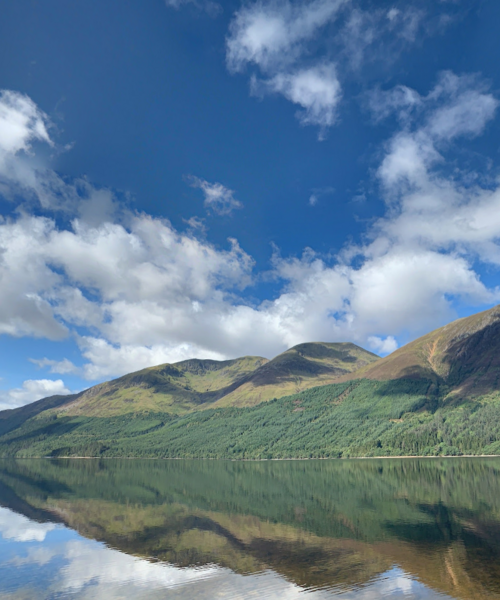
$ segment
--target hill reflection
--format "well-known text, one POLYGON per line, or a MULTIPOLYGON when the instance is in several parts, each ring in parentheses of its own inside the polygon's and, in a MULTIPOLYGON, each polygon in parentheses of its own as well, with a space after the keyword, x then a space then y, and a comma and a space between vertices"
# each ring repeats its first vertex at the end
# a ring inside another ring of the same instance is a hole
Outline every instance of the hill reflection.
POLYGON ((50 529, 50 524, 62 523, 84 536, 127 554, 181 567, 222 567, 243 575, 273 571, 301 588, 344 591, 362 588, 387 571, 398 567, 435 591, 463 600, 500 597, 500 459, 396 459, 390 460, 258 462, 98 460, 42 460, 0 461, 0 505, 50 529))

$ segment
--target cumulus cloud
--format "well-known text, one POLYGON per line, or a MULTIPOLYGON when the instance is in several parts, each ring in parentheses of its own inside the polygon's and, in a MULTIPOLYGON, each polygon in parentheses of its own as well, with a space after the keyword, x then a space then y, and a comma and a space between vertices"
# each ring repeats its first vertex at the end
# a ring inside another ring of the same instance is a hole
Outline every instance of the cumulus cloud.
POLYGON ((389 354, 395 351, 398 347, 398 343, 393 336, 389 336, 384 339, 376 336, 370 336, 367 341, 371 349, 377 353, 384 356, 389 354))
POLYGON ((192 187, 201 189, 204 195, 204 206, 209 210, 221 216, 230 215, 234 210, 243 208, 243 204, 234 197, 234 191, 226 187, 220 183, 212 183, 194 176, 190 176, 185 178, 192 187))
POLYGON ((434 28, 425 25, 427 16, 425 11, 410 5, 399 8, 372 8, 365 10, 352 0, 316 0, 295 4, 286 0, 261 0, 241 6, 231 21, 226 42, 226 64, 231 73, 250 71, 251 90, 253 94, 280 93, 288 100, 304 108, 296 114, 301 124, 320 126, 320 139, 324 139, 327 129, 335 125, 344 81, 355 79, 358 71, 376 61, 385 68, 396 60, 402 52, 424 35, 430 35, 434 28))
MULTIPOLYGON (((114 345, 101 338, 95 338, 88 336, 78 341, 82 354, 87 361, 83 369, 77 369, 82 376, 89 380, 98 380, 117 373, 127 373, 156 365, 167 363, 173 363, 201 356, 206 359, 222 360, 226 357, 221 353, 204 348, 192 343, 184 343, 158 344, 152 346, 128 344, 114 345)), ((69 366, 61 361, 51 367, 60 374, 69 366)))
POLYGON ((68 395, 72 392, 66 387, 61 379, 55 380, 42 379, 40 380, 28 380, 24 382, 21 388, 16 388, 5 391, 0 391, 0 410, 16 408, 46 397, 56 395, 68 395))
POLYGON ((253 75, 251 87, 254 94, 278 93, 304 109, 297 114, 302 125, 319 125, 322 139, 327 128, 335 123, 337 106, 341 98, 341 86, 336 73, 335 64, 327 59, 306 68, 299 64, 308 44, 315 36, 319 30, 336 19, 341 8, 347 4, 349 0, 317 0, 304 4, 293 4, 287 1, 275 2, 260 2, 244 6, 234 15, 227 40, 227 65, 231 72, 243 71, 247 65, 254 65, 268 77, 260 79, 253 75))
POLYGON ((142 323, 154 324, 154 314, 168 306, 168 314, 173 318, 180 305, 190 307, 188 312, 196 313, 199 302, 224 298, 225 289, 241 289, 250 283, 253 261, 239 246, 235 240, 230 240, 230 250, 217 250, 211 245, 192 236, 176 232, 169 222, 143 215, 132 216, 128 228, 121 224, 106 223, 92 228, 75 219, 72 229, 59 229, 53 220, 41 217, 24 216, 0 223, 0 274, 3 284, 0 288, 0 332, 15 335, 33 335, 58 339, 68 331, 62 322, 113 329, 112 318, 120 316, 126 319, 131 302, 138 308, 134 321, 129 322, 126 336, 135 337, 131 332, 140 331, 142 323))
POLYGON ((84 178, 77 178, 69 183, 50 169, 48 160, 35 152, 36 145, 42 144, 54 150, 56 146, 49 133, 52 127, 49 117, 27 96, 18 92, 3 90, 0 94, 0 194, 9 200, 22 199, 23 207, 28 211, 31 203, 36 202, 39 208, 46 211, 57 211, 67 217, 78 216, 83 222, 93 225, 113 219, 119 207, 114 195, 110 190, 93 186, 84 178))
POLYGON ((403 130, 395 135, 388 143, 386 152, 378 171, 379 180, 386 191, 389 203, 396 201, 389 218, 382 219, 375 225, 374 232, 379 239, 388 237, 406 246, 423 246, 427 249, 453 251, 459 260, 458 255, 475 256, 486 262, 498 264, 500 256, 497 244, 500 222, 497 217, 500 206, 500 189, 496 186, 483 187, 470 184, 470 172, 464 179, 458 175, 451 176, 439 168, 446 163, 443 153, 451 142, 459 138, 479 135, 494 116, 498 105, 498 100, 473 78, 444 73, 433 91, 425 98, 418 99, 424 110, 415 127, 410 118, 403 130))
MULTIPOLYGON (((77 213, 65 226, 50 218, 21 213, 0 223, 0 333, 58 338, 70 333, 76 337, 85 363, 79 367, 68 361, 32 357, 38 365, 58 374, 77 374, 91 380, 99 380, 148 366, 192 357, 222 359, 248 354, 271 357, 297 343, 313 340, 352 341, 385 354, 396 347, 396 337, 403 331, 414 336, 453 317, 452 302, 457 299, 480 305, 491 304, 500 298, 499 291, 485 287, 473 266, 476 260, 500 265, 500 219, 500 187, 466 183, 446 170, 445 154, 455 141, 481 133, 495 113, 497 100, 478 79, 445 73, 425 97, 412 90, 398 91, 376 100, 379 112, 400 111, 405 102, 414 107, 401 118, 399 131, 385 144, 376 177, 387 206, 386 214, 371 225, 362 243, 345 247, 339 256, 326 258, 307 248, 301 257, 274 256, 270 274, 282 286, 276 297, 258 302, 246 299, 244 290, 255 282, 253 259, 232 239, 226 248, 214 247, 192 227, 182 234, 169 221, 142 214, 127 214, 110 221, 85 222, 77 213)), ((41 396, 66 391, 62 381, 51 383, 60 387, 40 391, 41 396)), ((20 402, 36 398, 25 388, 15 391, 20 402)))
POLYGON ((48 117, 28 96, 4 89, 0 94, 0 168, 3 175, 9 174, 9 167, 18 166, 9 164, 11 156, 21 153, 29 154, 35 141, 44 141, 52 146, 52 141, 48 133, 48 117))

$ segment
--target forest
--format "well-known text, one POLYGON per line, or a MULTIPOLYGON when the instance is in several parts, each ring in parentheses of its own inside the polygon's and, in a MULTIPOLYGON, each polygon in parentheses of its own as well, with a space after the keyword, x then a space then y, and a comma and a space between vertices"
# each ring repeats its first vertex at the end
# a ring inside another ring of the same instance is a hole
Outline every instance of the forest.
POLYGON ((369 457, 386 456, 444 456, 500 454, 500 397, 495 393, 471 399, 448 395, 446 389, 439 389, 429 381, 406 379, 382 381, 363 379, 313 388, 300 393, 262 403, 254 407, 206 409, 179 416, 148 411, 108 417, 69 416, 49 410, 32 417, 18 427, 0 437, 0 457, 110 457, 244 459, 248 460, 369 457))

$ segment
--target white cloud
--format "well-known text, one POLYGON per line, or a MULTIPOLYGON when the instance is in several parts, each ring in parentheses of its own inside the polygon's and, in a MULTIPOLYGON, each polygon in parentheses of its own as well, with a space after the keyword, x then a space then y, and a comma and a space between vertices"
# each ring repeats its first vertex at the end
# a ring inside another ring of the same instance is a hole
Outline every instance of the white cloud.
POLYGON ((186 178, 192 187, 198 188, 202 190, 204 195, 204 206, 215 213, 222 216, 231 214, 233 210, 243 208, 243 204, 234 197, 234 191, 219 183, 212 183, 194 176, 190 176, 186 178))
POLYGON ((14 166, 9 164, 10 157, 20 153, 29 154, 32 147, 33 142, 42 141, 53 145, 48 133, 48 118, 28 96, 4 89, 0 94, 0 171, 3 175, 8 174, 9 167, 14 166))
POLYGON ((230 25, 230 33, 227 40, 227 61, 229 69, 233 71, 242 71, 249 62, 257 65, 265 71, 273 70, 297 58, 303 50, 303 44, 313 37, 319 29, 336 18, 340 9, 349 0, 314 0, 316 1, 300 4, 293 4, 288 1, 259 2, 245 5, 236 13, 230 25))
POLYGON ((400 9, 393 8, 388 11, 381 9, 363 10, 356 7, 351 10, 347 19, 341 30, 339 37, 342 54, 349 68, 355 71, 360 69, 363 65, 374 62, 375 60, 390 64, 398 58, 405 47, 416 41, 418 31, 425 15, 423 11, 408 6, 400 9))
POLYGON ((381 16, 381 11, 363 11, 359 9, 353 9, 350 14, 340 34, 345 53, 349 66, 353 69, 359 69, 364 61, 366 51, 374 42, 378 36, 381 16))
POLYGON ((336 112, 345 82, 349 79, 355 81, 361 68, 376 63, 384 68, 395 62, 402 53, 419 39, 437 32, 440 28, 429 26, 432 19, 424 11, 412 6, 391 9, 373 8, 364 10, 351 0, 317 0, 295 4, 287 0, 259 0, 252 3, 245 3, 235 14, 231 22, 226 42, 226 60, 229 71, 235 73, 250 71, 251 91, 255 94, 280 93, 293 103, 303 106, 306 110, 297 114, 302 124, 321 126, 320 138, 324 138, 325 130, 336 123, 336 112))
POLYGON ((400 11, 395 17, 393 13, 393 19, 389 18, 392 25, 397 28, 397 36, 408 42, 414 42, 417 36, 418 30, 424 18, 424 12, 413 7, 409 7, 404 11, 400 11))
MULTIPOLYGON (((95 381, 148 366, 193 357, 219 359, 249 354, 271 357, 297 343, 314 340, 351 341, 386 353, 395 347, 395 338, 404 330, 414 336, 453 317, 452 304, 456 298, 478 305, 491 304, 500 298, 499 291, 485 287, 474 268, 474 260, 500 264, 500 186, 481 187, 446 173, 444 153, 455 139, 480 133, 494 114, 497 101, 478 80, 445 74, 426 97, 409 90, 380 104, 382 112, 410 103, 414 108, 401 119, 401 129, 386 145, 377 175, 388 212, 370 227, 361 246, 347 246, 339 257, 322 258, 309 249, 299 258, 274 256, 272 274, 283 287, 276 297, 259 303, 244 300, 242 290, 253 283, 253 260, 233 239, 227 249, 216 248, 193 229, 181 234, 168 221, 141 214, 122 214, 121 218, 92 224, 75 217, 68 226, 60 226, 52 219, 24 214, 0 222, 0 331, 12 335, 36 335, 55 339, 83 327, 77 339, 85 364, 79 368, 66 359, 56 361, 33 356, 38 365, 57 373, 74 373, 95 381)), ((19 402, 35 398, 33 389, 15 390, 19 402)), ((61 381, 50 383, 60 388, 41 390, 38 397, 66 389, 61 381)))
POLYGON ((130 302, 137 307, 136 320, 127 325, 127 333, 140 328, 142 319, 152 324, 151 315, 165 311, 163 318, 187 310, 183 320, 196 311, 196 302, 223 300, 226 289, 240 289, 249 284, 253 260, 232 240, 230 250, 220 250, 190 235, 177 233, 168 222, 142 215, 131 217, 128 229, 118 224, 105 223, 96 228, 74 221, 72 230, 58 229, 53 221, 45 218, 22 216, 16 220, 6 220, 0 224, 0 275, 2 282, 0 289, 0 332, 12 335, 35 335, 56 339, 65 335, 66 328, 59 319, 69 323, 114 329, 113 324, 107 326, 105 321, 129 314, 130 302))
POLYGON ((405 127, 404 134, 409 134, 431 143, 450 141, 459 136, 476 136, 482 133, 487 123, 493 118, 499 102, 488 90, 487 86, 476 76, 467 75, 459 76, 449 71, 440 73, 436 86, 426 96, 422 96, 416 91, 406 86, 399 85, 389 91, 383 91, 377 88, 368 95, 368 106, 377 122, 393 114, 397 114, 405 127), (412 132, 412 125, 419 116, 425 119, 424 123, 419 123, 417 130, 412 132))
POLYGON ((372 233, 380 238, 387 237, 404 246, 424 247, 436 251, 447 251, 472 258, 477 257, 486 262, 500 264, 500 255, 497 242, 500 232, 500 190, 498 185, 483 187, 470 184, 471 172, 464 179, 460 174, 451 176, 439 170, 446 162, 441 150, 446 150, 451 142, 460 137, 479 135, 494 116, 498 105, 497 99, 485 90, 483 85, 470 77, 458 77, 450 73, 444 73, 434 90, 426 97, 419 99, 421 115, 417 116, 418 126, 412 127, 413 118, 408 117, 404 129, 390 140, 387 151, 378 171, 379 178, 386 191, 392 210, 388 218, 380 219, 372 233))
POLYGON ((314 38, 318 30, 336 19, 341 8, 348 4, 348 0, 316 0, 305 4, 293 4, 287 1, 273 2, 260 2, 244 6, 236 13, 230 26, 230 33, 227 40, 227 62, 230 72, 242 71, 249 64, 256 66, 269 77, 261 80, 253 75, 251 87, 253 94, 279 93, 292 102, 304 108, 297 115, 302 125, 320 125, 320 137, 324 137, 325 130, 336 122, 336 110, 341 97, 341 86, 336 73, 335 64, 329 60, 323 60, 311 66, 300 66, 302 56, 309 41, 314 38))
POLYGON ((316 206, 319 202, 322 197, 333 194, 335 192, 335 188, 328 186, 330 187, 316 188, 313 189, 308 202, 310 206, 316 206))
POLYGON ((375 352, 384 356, 389 354, 395 351, 398 347, 398 343, 393 336, 389 336, 383 339, 383 338, 375 336, 370 336, 367 341, 371 349, 375 351, 375 352))
POLYGON ((47 238, 51 227, 50 222, 43 218, 22 217, 13 223, 0 219, 0 334, 19 336, 29 335, 59 340, 67 334, 67 328, 55 318, 50 301, 51 292, 57 285, 59 278, 50 268, 43 257, 39 255, 37 251, 47 238))
POLYGON ((499 103, 493 95, 487 91, 487 86, 474 76, 458 76, 451 72, 447 71, 442 73, 436 86, 425 100, 429 103, 434 103, 438 104, 428 117, 425 130, 436 141, 444 140, 449 141, 459 136, 476 136, 482 133, 486 125, 494 116, 499 103))
POLYGON ((388 117, 395 112, 401 120, 407 121, 410 112, 422 105, 422 100, 419 94, 414 90, 403 85, 399 85, 389 91, 383 91, 378 88, 371 91, 368 96, 368 105, 376 123, 388 117))
POLYGON ((45 540, 47 533, 55 529, 57 525, 50 523, 38 523, 14 512, 6 508, 0 507, 0 534, 4 540, 13 540, 17 542, 32 542, 30 541, 42 542, 45 540))
POLYGON ((288 73, 279 73, 271 79, 264 81, 252 80, 252 90, 254 94, 280 93, 287 99, 305 109, 297 113, 300 122, 304 125, 316 125, 320 127, 320 138, 324 137, 325 131, 335 123, 337 116, 337 108, 342 96, 341 88, 334 64, 327 64, 288 73))
POLYGON ((64 395, 71 394, 71 391, 65 386, 63 381, 59 379, 55 380, 42 379, 40 380, 25 380, 21 388, 16 388, 4 391, 0 390, 0 410, 16 408, 30 403, 43 398, 55 395, 64 395))
POLYGON ((92 226, 107 221, 113 220, 119 207, 111 191, 104 188, 97 188, 89 183, 85 178, 78 178, 70 183, 65 181, 50 168, 48 159, 35 152, 36 145, 44 144, 54 150, 56 146, 48 133, 52 126, 48 116, 28 97, 17 92, 0 90, 0 194, 11 200, 23 199, 22 209, 28 210, 33 202, 38 203, 38 207, 45 211, 59 211, 65 216, 78 216, 80 220, 92 226))
MULTIPOLYGON (((117 374, 128 373, 152 366, 167 363, 173 363, 192 358, 200 358, 222 360, 226 357, 220 353, 208 350, 189 343, 158 344, 149 347, 129 344, 114 346, 103 339, 86 337, 79 341, 83 356, 88 361, 83 370, 83 376, 89 380, 98 380, 106 377, 110 374, 117 374)), ((66 365, 62 365, 64 369, 66 365)))
POLYGON ((76 366, 70 361, 68 359, 64 359, 60 361, 46 358, 41 359, 31 359, 29 360, 40 368, 49 368, 50 373, 63 374, 81 374, 81 369, 76 366))

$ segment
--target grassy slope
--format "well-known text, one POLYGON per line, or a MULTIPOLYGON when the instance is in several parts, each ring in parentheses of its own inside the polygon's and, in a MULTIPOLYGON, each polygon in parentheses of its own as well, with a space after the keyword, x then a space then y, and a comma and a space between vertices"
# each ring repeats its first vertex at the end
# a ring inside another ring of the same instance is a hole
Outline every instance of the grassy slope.
POLYGON ((450 324, 411 343, 382 360, 352 344, 302 344, 269 361, 254 356, 225 362, 195 360, 143 370, 91 389, 61 407, 58 399, 50 409, 51 400, 38 403, 39 408, 13 410, 6 420, 0 412, 0 455, 36 456, 57 455, 259 458, 385 455, 493 454, 500 452, 500 308, 495 308, 450 324), (315 384, 329 381, 340 383, 313 388, 315 384), (288 393, 292 395, 267 402, 261 401, 288 393), (36 414, 47 403, 49 409, 36 414))
POLYGON ((74 401, 63 407, 59 408, 59 412, 72 416, 113 416, 140 411, 169 412, 176 414, 182 414, 205 405, 209 405, 244 383, 253 372, 266 363, 267 359, 260 357, 248 356, 228 361, 200 360, 195 359, 148 368, 91 388, 74 401))

